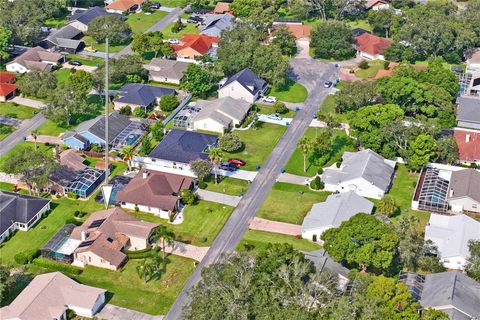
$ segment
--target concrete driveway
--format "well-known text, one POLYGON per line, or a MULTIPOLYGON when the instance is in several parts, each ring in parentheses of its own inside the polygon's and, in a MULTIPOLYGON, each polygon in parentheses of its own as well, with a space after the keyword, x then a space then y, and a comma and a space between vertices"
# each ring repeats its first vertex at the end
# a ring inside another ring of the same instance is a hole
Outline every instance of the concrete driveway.
POLYGON ((257 217, 254 217, 249 226, 250 229, 255 230, 264 231, 282 234, 294 236, 301 235, 301 226, 299 225, 269 220, 257 217))
POLYGON ((269 118, 268 115, 263 114, 259 114, 258 116, 258 120, 266 123, 270 123, 284 126, 288 126, 292 121, 294 119, 290 118, 282 118, 281 120, 277 120, 269 118))
POLYGON ((311 59, 309 52, 310 46, 310 41, 306 40, 298 40, 296 41, 297 49, 297 54, 296 58, 299 59, 311 59))
POLYGON ((82 70, 91 73, 98 69, 96 68, 98 67, 92 66, 83 65, 79 66, 74 66, 70 64, 67 62, 66 62, 62 65, 62 69, 69 69, 82 70))
POLYGON ((254 180, 258 172, 255 171, 239 170, 233 172, 219 169, 217 172, 219 173, 217 174, 224 176, 243 180, 252 181, 254 180))
POLYGON ((201 199, 226 205, 236 207, 242 198, 239 196, 235 196, 229 195, 222 193, 214 192, 206 190, 199 189, 196 191, 200 199, 201 199))
POLYGON ((26 98, 17 96, 12 99, 8 101, 13 102, 14 102, 18 104, 23 105, 34 108, 41 109, 45 107, 46 106, 45 103, 42 102, 37 100, 26 98))

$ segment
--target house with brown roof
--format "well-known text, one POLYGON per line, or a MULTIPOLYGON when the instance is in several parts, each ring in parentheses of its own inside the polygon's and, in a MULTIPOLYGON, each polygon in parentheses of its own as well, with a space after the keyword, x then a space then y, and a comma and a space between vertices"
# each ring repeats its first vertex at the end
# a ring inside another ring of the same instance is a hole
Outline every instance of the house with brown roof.
POLYGON ((226 2, 217 2, 215 7, 214 9, 214 13, 216 14, 233 13, 233 12, 229 7, 230 3, 226 2))
POLYGON ((25 73, 34 70, 51 70, 52 66, 64 62, 65 59, 64 56, 58 53, 50 52, 43 48, 39 46, 29 49, 19 56, 10 62, 6 64, 6 70, 9 72, 25 73))
POLYGON ((105 294, 106 290, 86 285, 80 284, 59 272, 53 272, 36 276, 20 294, 16 298, 12 303, 0 309, 1 320, 32 320, 55 319, 62 320, 67 319, 67 310, 71 310, 78 316, 92 318, 101 308, 105 303, 105 294))
POLYGON ((480 130, 469 129, 459 128, 454 128, 454 136, 457 146, 458 146, 459 160, 465 163, 473 163, 475 162, 480 164, 480 130))
POLYGON ((453 212, 463 213, 464 211, 480 213, 480 172, 473 169, 463 169, 465 170, 453 171, 450 180, 448 197, 447 200, 453 212))
POLYGON ((392 42, 391 40, 384 38, 368 33, 364 33, 359 36, 355 37, 355 47, 357 51, 357 57, 364 58, 368 60, 386 60, 383 54, 384 50, 390 46, 392 42))
POLYGON ((142 169, 130 182, 124 189, 116 194, 116 198, 122 208, 133 210, 137 207, 139 211, 151 213, 165 219, 169 219, 171 214, 178 212, 181 207, 181 203, 179 195, 182 190, 188 190, 192 188, 193 178, 185 176, 156 171, 150 170, 142 169))
POLYGON ((383 0, 366 0, 365 4, 365 8, 368 10, 372 10, 376 11, 385 9, 389 9, 390 7, 388 2, 383 0))
POLYGON ((202 35, 186 34, 180 40, 180 44, 172 45, 172 48, 177 56, 177 60, 192 63, 196 63, 198 58, 208 54, 214 54, 220 40, 220 38, 201 34, 202 35))
POLYGON ((112 270, 117 270, 127 261, 127 256, 121 250, 141 250, 146 248, 148 244, 148 240, 154 229, 158 227, 158 224, 141 221, 129 215, 119 208, 113 208, 107 210, 99 211, 94 213, 80 226, 75 228, 72 233, 70 238, 81 241, 74 252, 74 264, 83 267, 89 265, 112 270))
POLYGON ((274 22, 273 24, 273 28, 274 30, 279 28, 283 26, 295 37, 297 41, 301 41, 303 40, 305 41, 310 40, 311 30, 312 32, 312 26, 310 25, 304 25, 303 23, 299 22, 292 23, 288 22, 274 22))
POLYGON ((144 0, 116 0, 105 7, 107 12, 120 14, 125 13, 134 12, 140 9, 142 4, 146 1, 144 0))
POLYGON ((143 67, 149 71, 149 80, 159 82, 166 83, 179 84, 185 73, 188 67, 188 63, 180 61, 172 60, 157 58, 153 58, 149 64, 143 67))

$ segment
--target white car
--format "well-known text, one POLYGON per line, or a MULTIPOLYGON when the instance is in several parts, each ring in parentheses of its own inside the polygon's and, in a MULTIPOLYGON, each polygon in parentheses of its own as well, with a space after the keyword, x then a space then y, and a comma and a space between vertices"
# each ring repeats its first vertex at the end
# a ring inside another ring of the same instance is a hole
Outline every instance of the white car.
POLYGON ((273 113, 275 114, 271 114, 267 115, 267 118, 273 120, 281 121, 283 119, 279 114, 273 113))
POLYGON ((170 44, 180 44, 180 41, 179 40, 174 38, 171 38, 166 41, 170 44))
POLYGON ((273 96, 266 96, 265 98, 264 96, 262 100, 267 103, 273 103, 277 102, 277 98, 273 96))

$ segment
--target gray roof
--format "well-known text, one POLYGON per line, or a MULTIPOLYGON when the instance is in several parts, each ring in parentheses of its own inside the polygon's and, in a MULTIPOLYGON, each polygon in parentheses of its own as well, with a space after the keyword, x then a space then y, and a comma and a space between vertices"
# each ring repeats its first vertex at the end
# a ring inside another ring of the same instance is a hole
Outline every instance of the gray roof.
POLYGON ((75 49, 82 42, 78 40, 71 40, 79 36, 82 32, 82 31, 70 25, 67 25, 57 30, 52 31, 46 40, 47 40, 57 45, 64 46, 72 45, 72 46, 76 44, 75 49))
POLYGON ((226 126, 227 126, 234 120, 241 122, 245 117, 251 107, 250 103, 243 100, 238 100, 231 97, 226 97, 218 99, 211 101, 201 100, 196 102, 196 106, 201 108, 200 112, 195 116, 194 121, 210 118, 226 126))
MULTIPOLYGON (((82 123, 75 130, 80 136, 83 132, 87 131, 105 141, 105 118, 102 114, 100 116, 82 123)), ((112 112, 109 116, 109 144, 132 122, 128 117, 115 112, 112 112)), ((65 139, 65 135, 61 138, 65 139)), ((70 133, 67 137, 72 135, 70 133)))
POLYGON ((454 319, 470 319, 476 317, 480 317, 480 284, 466 275, 458 271, 445 272, 426 275, 422 293, 420 303, 424 308, 447 307, 441 309, 448 314, 455 315, 454 319), (454 308, 458 312, 452 312, 454 308))
POLYGON ((480 239, 480 222, 466 215, 462 214, 452 216, 439 214, 431 214, 429 221, 425 229, 425 240, 430 240, 437 246, 439 254, 442 259, 454 257, 462 257, 466 259, 470 256, 468 245, 469 240, 480 239))
POLYGON ((88 25, 90 21, 100 16, 109 15, 113 15, 118 17, 121 18, 121 15, 114 13, 109 13, 107 12, 103 9, 99 7, 92 7, 92 8, 85 10, 78 10, 70 17, 69 18, 70 21, 78 21, 82 23, 83 24, 88 25))
POLYGON ((136 83, 134 84, 127 84, 122 87, 119 91, 119 97, 113 100, 115 102, 119 102, 129 104, 142 106, 146 107, 150 105, 156 101, 156 100, 164 95, 172 95, 176 94, 174 89, 136 83))
POLYGON ((326 183, 335 185, 344 182, 359 178, 362 178, 384 191, 387 191, 390 185, 395 166, 395 162, 390 160, 385 159, 370 149, 366 149, 359 152, 345 152, 342 157, 343 161, 339 170, 329 168, 325 170, 322 176, 322 180, 326 183))
POLYGON ((266 81, 258 77, 253 71, 248 68, 245 68, 227 79, 223 86, 224 87, 236 81, 249 91, 252 95, 256 95, 259 91, 263 91, 266 89, 267 83, 266 81))
POLYGON ((57 63, 64 57, 58 53, 50 52, 39 46, 28 49, 22 54, 11 61, 7 64, 17 63, 29 69, 36 69, 43 70, 47 68, 49 64, 42 62, 45 61, 53 62, 57 63))
POLYGON ((350 270, 334 260, 334 259, 330 257, 326 251, 322 249, 314 251, 308 252, 302 252, 306 259, 310 260, 315 266, 318 270, 322 270, 326 269, 330 271, 338 274, 346 278, 347 278, 350 270))
POLYGON ((171 60, 158 58, 155 58, 151 60, 150 64, 144 67, 149 71, 150 76, 157 77, 176 79, 181 80, 188 67, 189 64, 185 62, 175 60, 171 60))
POLYGON ((312 206, 312 208, 305 218, 302 224, 302 232, 314 229, 334 227, 339 227, 342 222, 350 219, 350 218, 358 213, 365 213, 369 214, 372 212, 374 204, 370 201, 358 195, 352 191, 344 192, 345 193, 332 194, 328 196, 325 202, 317 203, 312 206))
POLYGON ((456 116, 457 121, 461 121, 478 123, 480 124, 480 97, 470 97, 462 96, 457 99, 458 107, 457 114, 457 118, 456 116))
POLYGON ((451 195, 449 192, 449 199, 455 199, 459 198, 468 197, 475 201, 480 202, 480 174, 477 170, 471 169, 463 169, 465 170, 453 171, 450 180, 450 190, 452 191, 451 195))
POLYGON ((211 14, 207 15, 205 19, 199 27, 201 31, 200 33, 214 37, 220 37, 222 32, 222 31, 233 28, 234 19, 234 15, 227 13, 225 14, 211 14))
POLYGON ((208 155, 205 151, 216 144, 218 137, 215 135, 196 132, 172 129, 155 148, 149 155, 149 157, 154 158, 183 163, 188 163, 191 161, 198 159, 208 159, 208 155))
POLYGON ((26 223, 31 220, 34 216, 50 202, 50 200, 42 198, 19 194, 17 193, 0 190, 0 234, 2 234, 16 222, 22 223, 26 223))

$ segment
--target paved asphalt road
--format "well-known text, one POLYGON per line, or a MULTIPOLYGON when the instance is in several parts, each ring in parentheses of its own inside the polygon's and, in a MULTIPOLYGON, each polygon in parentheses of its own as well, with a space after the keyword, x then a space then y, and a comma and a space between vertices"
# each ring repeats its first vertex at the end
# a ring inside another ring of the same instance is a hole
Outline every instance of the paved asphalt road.
POLYGON ((300 138, 309 126, 313 115, 318 109, 330 90, 323 87, 324 81, 334 81, 336 71, 333 65, 311 59, 295 59, 291 61, 292 68, 289 76, 303 85, 307 88, 309 95, 302 109, 295 117, 261 169, 244 196, 221 231, 217 236, 204 259, 200 263, 186 284, 166 317, 167 320, 181 319, 183 307, 189 303, 188 291, 201 280, 201 269, 221 259, 223 254, 234 251, 267 195, 281 171, 284 167, 295 149, 300 138))
POLYGON ((31 132, 39 127, 48 120, 40 113, 39 113, 32 118, 27 120, 24 120, 18 129, 9 135, 3 140, 0 143, 0 157, 7 153, 9 151, 17 144, 23 140, 23 138, 29 136, 31 132))
MULTIPOLYGON (((176 21, 181 14, 183 14, 184 10, 183 8, 178 7, 168 14, 145 32, 144 33, 159 31, 163 30, 165 28, 170 24, 176 21)), ((117 53, 113 55, 114 58, 118 58, 124 55, 132 54, 132 45, 130 42, 130 44, 117 53)))

